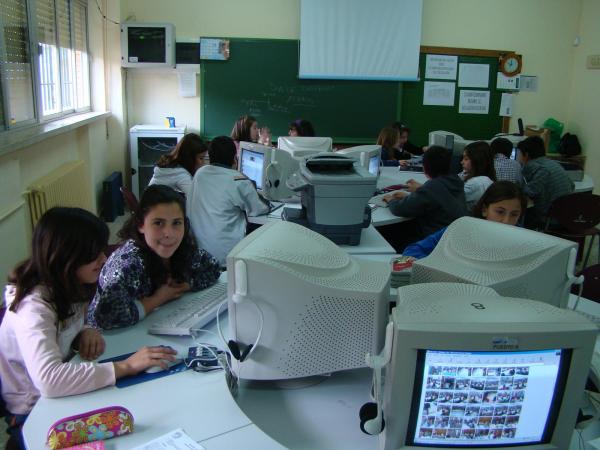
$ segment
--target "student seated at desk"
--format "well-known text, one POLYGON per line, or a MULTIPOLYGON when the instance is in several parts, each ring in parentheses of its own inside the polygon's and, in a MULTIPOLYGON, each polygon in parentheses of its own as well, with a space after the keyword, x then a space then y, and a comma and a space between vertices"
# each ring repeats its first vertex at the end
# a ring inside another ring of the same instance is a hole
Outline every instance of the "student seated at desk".
POLYGON ((412 144, 409 140, 410 129, 404 124, 400 122, 393 122, 392 127, 396 128, 400 134, 400 139, 399 144, 397 147, 398 150, 403 153, 407 152, 414 156, 418 156, 423 154, 427 150, 427 146, 419 147, 416 145, 412 144))
POLYGON ((465 147, 461 163, 463 168, 463 172, 459 176, 463 179, 466 202, 468 210, 472 211, 475 205, 489 186, 496 180, 496 175, 489 145, 483 141, 477 141, 469 144, 465 147))
MULTIPOLYGON (((516 225, 527 206, 527 198, 516 184, 509 181, 496 181, 487 189, 474 208, 473 213, 474 217, 493 221, 510 225, 516 225)), ((424 239, 413 244, 408 245, 403 252, 403 256, 409 256, 419 259, 428 256, 433 250, 444 234, 446 226, 438 231, 428 236, 424 239)))
POLYGON ((259 128, 258 123, 255 117, 248 115, 244 115, 236 121, 231 132, 231 137, 234 141, 236 147, 239 151, 239 142, 243 141, 246 142, 255 142, 269 146, 271 145, 271 134, 268 127, 259 128))
POLYGON ((251 216, 266 214, 269 210, 269 204, 260 197, 254 185, 246 176, 234 169, 237 165, 235 144, 232 139, 226 136, 220 136, 213 139, 209 147, 209 153, 211 164, 198 170, 194 176, 192 192, 188 200, 190 221, 195 236, 199 245, 209 251, 221 265, 225 266, 225 259, 230 250, 245 236, 246 228, 246 215, 251 216))
POLYGON ((79 208, 58 207, 48 210, 38 222, 33 232, 31 257, 16 267, 10 275, 5 294, 8 308, 0 328, 0 374, 2 382, 2 396, 7 406, 8 414, 5 418, 11 436, 7 448, 24 448, 20 429, 40 396, 61 397, 84 393, 114 384, 117 378, 138 373, 152 366, 163 365, 162 360, 175 361, 175 350, 161 347, 145 347, 124 361, 101 363, 84 362, 80 363, 68 362, 76 350, 82 359, 90 361, 99 357, 104 352, 104 339, 97 330, 84 326, 85 310, 102 266, 106 259, 103 252, 107 244, 109 231, 105 223, 89 212, 79 208))
POLYGON ((389 209, 394 215, 406 217, 414 217, 418 224, 418 232, 415 240, 420 239, 448 225, 454 220, 467 214, 465 199, 464 185, 461 179, 455 174, 450 174, 450 155, 446 148, 438 146, 431 146, 423 156, 423 168, 428 181, 422 185, 412 180, 408 182, 410 193, 400 192, 384 197, 389 204, 389 209))
POLYGON ((558 198, 572 193, 574 189, 574 184, 560 164, 545 157, 545 149, 543 141, 539 136, 532 136, 518 143, 520 161, 524 166, 522 171, 525 182, 524 189, 525 194, 533 200, 533 207, 529 208, 525 216, 525 227, 533 229, 542 228, 546 219, 546 215, 553 201, 558 198))
POLYGON ((95 327, 107 329, 133 325, 163 304, 179 297, 189 290, 198 291, 214 284, 220 276, 220 264, 206 251, 198 248, 190 229, 183 196, 167 186, 155 185, 148 187, 143 193, 137 210, 124 225, 119 235, 125 242, 111 254, 101 272, 97 290, 88 312, 88 322, 95 327))
POLYGON ((493 158, 494 167, 497 180, 508 180, 521 186, 523 182, 522 171, 521 165, 517 160, 510 159, 513 149, 513 145, 511 141, 503 137, 493 139, 490 145, 490 148, 493 158))
POLYGON ((208 148, 201 138, 196 133, 188 133, 180 140, 172 151, 168 154, 161 156, 153 170, 153 175, 148 185, 159 184, 169 186, 175 190, 182 193, 187 197, 191 188, 193 176, 197 169, 208 163, 208 148))
POLYGON ((392 126, 388 126, 381 130, 376 143, 382 147, 381 156, 381 161, 383 166, 398 166, 400 161, 409 159, 413 156, 407 152, 403 152, 398 149, 400 145, 400 134, 398 130, 392 126))
POLYGON ((306 137, 312 137, 316 136, 313 126, 310 121, 302 119, 297 119, 290 123, 289 128, 289 133, 288 131, 289 136, 295 137, 299 136, 306 137))

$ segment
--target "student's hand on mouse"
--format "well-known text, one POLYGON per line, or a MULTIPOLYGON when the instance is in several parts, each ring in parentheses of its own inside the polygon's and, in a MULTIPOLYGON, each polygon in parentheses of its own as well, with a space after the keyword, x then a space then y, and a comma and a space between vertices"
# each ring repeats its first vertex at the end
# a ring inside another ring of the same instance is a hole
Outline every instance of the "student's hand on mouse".
POLYGON ((409 160, 400 160, 399 162, 399 166, 403 167, 407 167, 409 164, 409 160))
POLYGON ((153 366, 159 366, 167 370, 167 364, 162 360, 175 361, 176 359, 176 350, 172 348, 163 346, 156 346, 150 347, 146 346, 143 347, 124 361, 118 361, 113 363, 115 368, 115 374, 116 378, 130 375, 134 375, 153 366))
POLYGON ((413 179, 411 179, 407 181, 407 188, 410 193, 414 192, 419 188, 423 185, 422 184, 413 179))
POLYGON ((98 330, 91 328, 86 328, 79 333, 78 340, 78 352, 82 359, 87 360, 94 360, 104 353, 105 346, 105 342, 103 337, 98 330))

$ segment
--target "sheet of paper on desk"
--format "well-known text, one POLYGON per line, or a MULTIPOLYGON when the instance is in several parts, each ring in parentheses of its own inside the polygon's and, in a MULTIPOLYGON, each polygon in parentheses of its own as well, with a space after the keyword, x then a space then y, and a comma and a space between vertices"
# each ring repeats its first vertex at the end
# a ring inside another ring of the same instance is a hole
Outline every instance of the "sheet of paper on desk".
POLYGON ((149 442, 141 446, 136 447, 132 450, 166 450, 164 449, 173 450, 206 450, 203 446, 194 441, 191 437, 186 434, 184 430, 180 428, 181 429, 176 429, 149 442))

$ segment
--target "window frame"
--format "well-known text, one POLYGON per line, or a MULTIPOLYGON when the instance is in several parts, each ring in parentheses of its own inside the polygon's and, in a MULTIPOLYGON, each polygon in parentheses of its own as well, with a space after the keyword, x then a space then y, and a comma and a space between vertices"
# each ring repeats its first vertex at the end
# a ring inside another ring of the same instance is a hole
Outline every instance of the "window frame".
MULTIPOLYGON (((77 107, 78 100, 76 86, 78 82, 76 71, 75 55, 72 56, 73 60, 72 68, 73 94, 72 107, 63 112, 63 90, 62 59, 59 44, 59 28, 57 2, 62 0, 52 0, 53 10, 54 34, 57 48, 56 53, 58 58, 57 79, 59 100, 61 111, 45 115, 43 113, 40 57, 38 37, 37 10, 38 0, 23 0, 27 9, 28 46, 31 60, 30 65, 33 94, 32 96, 34 117, 11 125, 9 118, 10 108, 10 97, 5 71, 0 68, 1 86, 0 108, 4 110, 4 123, 0 123, 0 135, 11 131, 34 125, 39 125, 72 116, 93 111, 92 80, 92 57, 90 53, 89 6, 85 0, 67 0, 69 9, 69 30, 70 34, 69 47, 72 52, 76 52, 75 23, 75 3, 84 10, 85 39, 85 52, 87 56, 87 97, 89 101, 89 105, 82 107, 77 107)), ((4 39, 4 27, 0 31, 0 48, 6 49, 4 39)))

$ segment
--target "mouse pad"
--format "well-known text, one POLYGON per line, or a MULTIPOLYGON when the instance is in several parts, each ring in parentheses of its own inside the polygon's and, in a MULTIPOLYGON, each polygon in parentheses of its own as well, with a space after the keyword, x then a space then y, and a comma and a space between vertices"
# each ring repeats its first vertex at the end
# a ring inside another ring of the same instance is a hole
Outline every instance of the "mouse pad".
MULTIPOLYGON (((116 380, 116 388, 122 388, 141 383, 155 379, 164 377, 178 373, 189 369, 183 361, 170 367, 169 369, 153 373, 147 373, 143 371, 135 375, 123 377, 116 380)), ((99 363, 120 361, 126 359, 135 353, 133 352, 101 360, 97 362, 99 363)))

